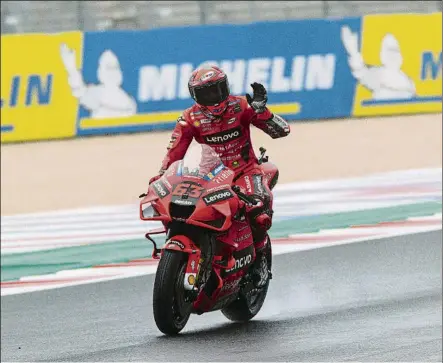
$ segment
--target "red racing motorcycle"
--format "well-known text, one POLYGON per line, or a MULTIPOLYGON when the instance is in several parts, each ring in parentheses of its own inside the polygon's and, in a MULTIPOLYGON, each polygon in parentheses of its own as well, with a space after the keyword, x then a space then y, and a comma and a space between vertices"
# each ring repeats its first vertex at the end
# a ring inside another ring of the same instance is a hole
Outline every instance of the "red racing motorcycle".
MULTIPOLYGON (((167 335, 178 334, 185 326, 191 314, 201 314, 219 309, 231 321, 247 321, 253 318, 260 310, 266 298, 269 282, 271 278, 272 254, 271 242, 269 238, 266 244, 264 258, 259 265, 266 279, 265 285, 257 289, 252 277, 251 268, 256 258, 251 229, 245 214, 246 204, 256 204, 255 200, 241 192, 240 188, 234 185, 234 172, 226 166, 208 145, 196 145, 196 148, 190 148, 184 159, 173 163, 160 179, 150 185, 147 193, 141 194, 140 211, 140 219, 147 221, 161 221, 165 229, 146 233, 145 237, 154 244, 152 257, 159 260, 153 290, 153 314, 158 330, 167 335), (155 233, 166 233, 166 243, 160 250, 151 236, 155 233)), ((276 166, 269 162, 264 149, 260 148, 261 155, 259 161, 267 183, 273 189, 278 171, 276 166)))

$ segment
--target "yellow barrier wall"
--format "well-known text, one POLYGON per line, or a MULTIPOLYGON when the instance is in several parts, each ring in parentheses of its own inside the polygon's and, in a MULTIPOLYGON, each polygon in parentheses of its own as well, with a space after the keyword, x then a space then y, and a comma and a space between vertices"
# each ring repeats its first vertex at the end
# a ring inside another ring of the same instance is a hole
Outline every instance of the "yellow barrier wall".
POLYGON ((361 55, 366 66, 366 70, 357 71, 357 78, 359 82, 356 89, 353 116, 371 116, 436 112, 442 112, 442 13, 434 14, 410 14, 370 15, 363 17, 361 55))
POLYGON ((1 142, 16 141, 25 141, 71 137, 75 136, 78 105, 77 99, 72 97, 65 70, 60 54, 60 47, 62 43, 68 44, 71 48, 76 50, 76 64, 81 67, 82 53, 82 32, 70 32, 52 35, 38 34, 16 35, 6 35, 1 37, 1 98, 2 102, 1 115, 2 132, 1 137, 1 142))

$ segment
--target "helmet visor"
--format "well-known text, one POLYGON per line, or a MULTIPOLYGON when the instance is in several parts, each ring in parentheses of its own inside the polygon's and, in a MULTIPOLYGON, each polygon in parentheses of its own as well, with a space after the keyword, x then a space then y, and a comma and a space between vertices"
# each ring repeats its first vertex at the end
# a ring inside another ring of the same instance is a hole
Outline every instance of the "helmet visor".
POLYGON ((220 103, 225 100, 229 96, 229 91, 227 83, 224 79, 222 81, 208 85, 203 86, 194 88, 195 101, 199 104, 203 106, 213 106, 220 103))

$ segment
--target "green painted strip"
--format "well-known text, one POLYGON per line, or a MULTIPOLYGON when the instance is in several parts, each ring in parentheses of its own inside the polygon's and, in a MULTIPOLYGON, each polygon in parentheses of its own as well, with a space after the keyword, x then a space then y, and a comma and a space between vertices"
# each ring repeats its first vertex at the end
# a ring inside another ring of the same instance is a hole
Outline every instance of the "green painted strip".
MULTIPOLYGON (((150 257, 152 245, 148 240, 142 238, 132 240, 63 248, 52 250, 5 255, 1 255, 1 281, 15 280, 23 276, 28 276, 54 273, 61 270, 85 268, 108 263, 126 262, 134 259, 150 257)), ((367 224, 400 220, 404 220, 409 217, 433 215, 442 211, 442 204, 438 202, 427 202, 418 204, 351 212, 296 218, 289 220, 275 222, 270 232, 273 238, 285 237, 290 234, 311 233, 317 232, 322 229, 331 229, 346 228, 352 225, 367 224)), ((161 246, 164 242, 164 235, 154 238, 161 246)))
POLYGON ((347 228, 353 225, 368 224, 375 224, 381 222, 387 222, 399 220, 403 220, 410 217, 427 216, 442 212, 442 202, 428 202, 422 203, 368 210, 348 212, 315 216, 304 218, 293 219, 279 222, 272 227, 272 233, 273 237, 284 237, 292 233, 314 233, 324 229, 336 229, 347 228))
POLYGON ((80 246, 62 248, 44 251, 39 251, 28 253, 13 254, 1 256, 1 281, 14 280, 20 277, 53 273, 63 270, 83 268, 109 263, 124 262, 139 258, 149 257, 152 250, 152 244, 144 238, 139 239, 80 246))

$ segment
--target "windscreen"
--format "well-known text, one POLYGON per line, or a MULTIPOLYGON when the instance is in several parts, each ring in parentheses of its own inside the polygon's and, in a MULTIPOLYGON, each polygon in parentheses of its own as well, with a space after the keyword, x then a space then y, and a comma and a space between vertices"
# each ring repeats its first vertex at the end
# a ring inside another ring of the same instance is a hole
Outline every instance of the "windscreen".
MULTIPOLYGON (((199 177, 205 180, 211 180, 226 167, 215 151, 209 146, 196 143, 192 143, 183 159, 183 160, 178 161, 176 175, 181 176, 190 176, 199 177)), ((174 163, 170 168, 176 164, 174 163)))

